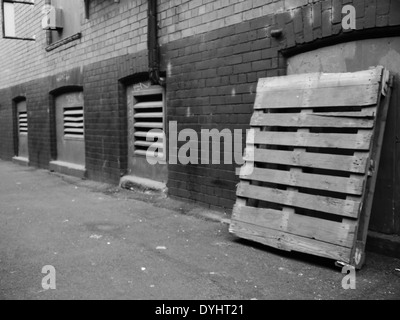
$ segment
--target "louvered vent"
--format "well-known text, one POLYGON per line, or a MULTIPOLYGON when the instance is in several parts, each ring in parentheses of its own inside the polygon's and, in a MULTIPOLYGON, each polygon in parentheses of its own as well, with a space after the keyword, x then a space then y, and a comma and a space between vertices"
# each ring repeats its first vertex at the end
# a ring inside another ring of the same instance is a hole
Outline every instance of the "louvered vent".
POLYGON ((134 109, 134 134, 135 138, 134 145, 134 155, 141 155, 145 156, 149 146, 153 145, 158 148, 158 157, 163 157, 165 150, 165 141, 163 141, 163 136, 162 132, 164 129, 164 105, 162 92, 156 94, 134 95, 135 100, 134 109), (146 140, 147 135, 154 137, 154 142, 146 140), (157 128, 160 132, 151 133, 150 135, 149 131, 157 128))
POLYGON ((19 114, 19 120, 18 118, 19 124, 19 133, 22 134, 27 134, 28 132, 28 122, 27 111, 20 111, 19 114))
POLYGON ((64 137, 67 138, 83 138, 84 136, 84 125, 83 106, 79 106, 77 107, 72 107, 64 108, 64 137))

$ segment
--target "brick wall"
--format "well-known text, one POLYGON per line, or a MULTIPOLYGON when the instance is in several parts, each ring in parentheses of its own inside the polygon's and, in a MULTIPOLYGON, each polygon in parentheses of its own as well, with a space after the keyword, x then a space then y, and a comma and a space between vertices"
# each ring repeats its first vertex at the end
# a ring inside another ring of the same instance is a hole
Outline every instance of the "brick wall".
POLYGON ((82 38, 46 53, 46 33, 41 28, 42 10, 45 0, 40 0, 35 2, 27 23, 31 26, 31 33, 36 35, 36 42, 9 40, 0 38, 0 56, 5 58, 0 59, 0 68, 1 72, 0 83, 0 88, 6 87, 55 74, 78 67, 83 67, 101 61, 146 50, 147 18, 147 0, 121 0, 119 4, 111 0, 100 1, 96 0, 90 1, 90 19, 84 19, 84 1, 80 1, 81 20, 82 26, 82 38))
POLYGON ((120 80, 132 75, 147 71, 146 35, 147 31, 147 1, 143 0, 134 1, 122 0, 118 4, 111 0, 101 1, 91 1, 89 20, 84 19, 83 0, 81 4, 82 38, 61 46, 49 52, 46 51, 46 34, 41 28, 41 9, 44 3, 38 0, 33 8, 24 7, 24 17, 29 9, 32 33, 36 35, 36 42, 0 39, 0 158, 9 160, 15 155, 12 114, 13 99, 19 96, 26 97, 29 120, 29 152, 31 165, 43 168, 48 168, 49 161, 55 157, 55 141, 52 120, 52 111, 54 107, 54 95, 71 87, 80 87, 84 89, 86 154, 88 177, 92 179, 117 183, 126 169, 127 143, 126 114, 126 102, 122 99, 124 88, 120 80))
MULTIPOLYGON (((159 0, 159 33, 162 55, 162 68, 167 74, 167 121, 178 121, 178 128, 192 128, 199 133, 201 129, 247 129, 253 106, 258 78, 286 74, 285 58, 291 49, 308 50, 314 47, 371 35, 368 31, 397 33, 395 27, 400 25, 400 2, 396 0, 327 0, 323 1, 311 0, 189 0, 159 0), (341 27, 341 9, 344 4, 353 4, 357 11, 357 31, 343 31, 341 27), (283 37, 276 39, 270 36, 271 29, 283 29, 283 37)), ((10 159, 14 154, 14 143, 12 131, 12 99, 18 96, 26 96, 29 116, 29 146, 32 165, 46 168, 53 154, 54 144, 51 121, 52 93, 66 86, 81 86, 84 92, 87 164, 88 178, 116 183, 127 168, 127 119, 124 86, 137 75, 147 71, 147 0, 121 0, 118 4, 111 0, 90 0, 90 18, 86 20, 83 14, 83 0, 81 6, 82 37, 47 53, 45 33, 40 26, 41 10, 45 0, 40 0, 34 5, 32 30, 36 35, 36 42, 28 42, 0 39, 0 159, 10 159)), ((218 207, 231 208, 234 201, 237 178, 234 173, 235 165, 178 165, 169 165, 169 178, 168 185, 171 195, 190 199, 218 207)))

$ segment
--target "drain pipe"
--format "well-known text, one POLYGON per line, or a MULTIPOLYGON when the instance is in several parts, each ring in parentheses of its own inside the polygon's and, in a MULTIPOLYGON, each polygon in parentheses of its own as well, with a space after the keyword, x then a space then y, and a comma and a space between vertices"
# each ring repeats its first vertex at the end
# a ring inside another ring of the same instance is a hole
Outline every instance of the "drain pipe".
MULTIPOLYGON (((52 31, 50 30, 46 30, 46 44, 47 46, 51 45, 52 41, 52 31)), ((45 6, 51 6, 51 0, 45 0, 45 6)))
POLYGON ((160 53, 158 41, 158 34, 157 30, 158 26, 157 15, 157 0, 149 0, 148 3, 148 49, 149 71, 149 76, 150 80, 153 85, 158 85, 165 86, 165 79, 160 76, 160 53))

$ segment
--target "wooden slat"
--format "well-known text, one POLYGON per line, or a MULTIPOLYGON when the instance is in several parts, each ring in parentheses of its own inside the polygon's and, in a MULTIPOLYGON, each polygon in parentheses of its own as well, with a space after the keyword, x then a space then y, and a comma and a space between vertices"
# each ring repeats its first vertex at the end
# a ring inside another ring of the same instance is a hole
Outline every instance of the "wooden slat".
POLYGON ((84 139, 84 138, 83 134, 66 134, 65 133, 64 138, 68 138, 72 139, 70 138, 77 139, 84 139))
POLYGON ((164 146, 164 144, 162 143, 153 142, 143 141, 135 141, 134 144, 136 146, 142 146, 149 147, 151 146, 159 148, 163 148, 164 146))
POLYGON ((83 115, 83 109, 75 110, 68 110, 68 109, 64 111, 64 116, 71 115, 83 115))
POLYGON ((298 113, 279 114, 273 113, 265 113, 263 114, 255 114, 251 119, 250 126, 263 126, 286 127, 320 127, 343 128, 372 128, 374 124, 374 120, 340 117, 319 116, 314 114, 298 113))
MULTIPOLYGON (((152 153, 148 152, 144 150, 135 150, 134 153, 136 155, 151 157, 152 157, 152 153)), ((158 152, 158 156, 155 158, 162 158, 164 157, 164 153, 160 152, 158 152)))
POLYGON ((372 210, 372 207, 378 172, 380 165, 381 153, 384 141, 385 133, 385 129, 390 103, 391 94, 392 95, 394 76, 390 75, 389 71, 385 69, 383 79, 384 82, 382 86, 386 92, 386 96, 380 106, 380 110, 377 118, 376 133, 374 137, 374 147, 372 150, 372 159, 375 167, 371 170, 372 176, 366 189, 365 194, 365 201, 363 204, 363 213, 359 220, 357 239, 355 247, 353 251, 352 262, 357 268, 361 268, 365 259, 365 247, 367 239, 370 218, 372 210), (361 257, 359 256, 361 251, 361 257))
POLYGON ((136 97, 146 96, 153 95, 161 95, 163 92, 163 88, 160 86, 150 86, 152 87, 139 88, 138 90, 134 89, 133 96, 136 97))
MULTIPOLYGON (((278 145, 285 146, 310 147, 331 148, 335 148, 357 150, 369 150, 371 142, 372 131, 368 133, 348 134, 318 133, 286 132, 285 133, 279 132, 260 132, 255 135, 254 139, 254 143, 257 144, 278 145)), ((253 138, 248 136, 248 140, 253 138)))
POLYGON ((319 73, 299 74, 295 74, 282 77, 269 77, 260 79, 258 83, 257 92, 265 92, 279 90, 279 91, 286 90, 300 90, 316 88, 349 87, 347 86, 367 85, 376 84, 380 82, 382 72, 382 68, 379 67, 374 69, 348 73, 319 73))
POLYGON ((312 210, 348 217, 357 218, 360 206, 360 202, 356 201, 345 200, 329 197, 315 195, 285 190, 281 190, 251 185, 244 185, 240 183, 237 189, 237 196, 271 202, 289 206, 297 207, 312 210))
POLYGON ((351 248, 355 237, 356 223, 355 219, 352 223, 344 223, 326 220, 300 215, 293 213, 286 214, 281 211, 269 209, 235 205, 232 216, 232 221, 242 222, 270 229, 287 232, 296 235, 339 245, 346 247, 351 248))
POLYGON ((65 128, 64 132, 67 133, 84 133, 84 129, 81 128, 79 129, 65 128))
POLYGON ((83 122, 84 118, 82 117, 64 117, 64 121, 68 121, 79 122, 83 122))
POLYGON ((157 113, 155 112, 153 113, 136 113, 134 116, 134 118, 161 118, 163 117, 163 113, 161 112, 157 113))
POLYGON ((164 137, 164 133, 160 132, 142 132, 138 131, 140 132, 135 132, 134 135, 135 137, 139 137, 160 138, 162 139, 164 137))
POLYGON ((320 88, 314 89, 295 90, 285 91, 273 91, 265 93, 257 93, 254 108, 258 110, 263 109, 288 108, 311 108, 334 107, 357 106, 365 106, 377 104, 378 98, 379 84, 370 85, 346 87, 320 88))
POLYGON ((152 101, 150 102, 143 102, 137 103, 134 105, 134 109, 141 109, 158 108, 162 108, 163 106, 163 102, 161 101, 152 101))
POLYGON ((361 111, 345 112, 314 112, 313 115, 320 116, 336 117, 361 118, 375 118, 377 111, 377 105, 370 107, 363 107, 361 111))
POLYGON ((269 169, 254 168, 250 168, 250 171, 248 166, 242 166, 240 179, 274 183, 278 184, 308 188, 355 195, 362 195, 364 176, 359 176, 351 178, 330 176, 326 175, 311 174, 307 173, 286 171, 269 169), (247 175, 247 172, 253 172, 251 174, 247 175))
POLYGON ((161 122, 135 122, 134 125, 135 128, 154 128, 159 129, 163 128, 163 123, 161 122))
POLYGON ((81 128, 83 127, 83 123, 81 122, 68 122, 64 123, 64 128, 72 127, 81 128))
POLYGON ((357 173, 365 173, 367 164, 368 153, 365 153, 363 157, 354 156, 338 155, 291 151, 270 150, 264 149, 255 149, 254 146, 247 146, 245 152, 244 160, 247 162, 252 161, 265 163, 278 164, 303 167, 315 168, 357 173))
POLYGON ((241 222, 232 221, 229 231, 242 238, 262 243, 269 246, 282 250, 289 251, 297 251, 305 253, 312 254, 348 263, 351 262, 349 258, 351 250, 345 247, 311 239, 279 231, 264 228, 254 225, 241 222))

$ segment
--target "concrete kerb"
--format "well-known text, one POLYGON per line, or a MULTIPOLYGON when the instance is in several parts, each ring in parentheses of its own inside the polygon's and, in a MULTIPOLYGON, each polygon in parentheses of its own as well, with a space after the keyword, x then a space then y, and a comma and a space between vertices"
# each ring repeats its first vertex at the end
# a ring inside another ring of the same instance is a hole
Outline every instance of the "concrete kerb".
POLYGON ((119 185, 120 187, 125 189, 132 190, 145 191, 143 192, 149 191, 158 193, 162 193, 166 195, 168 191, 167 187, 165 183, 144 178, 131 175, 129 175, 121 178, 119 185))

